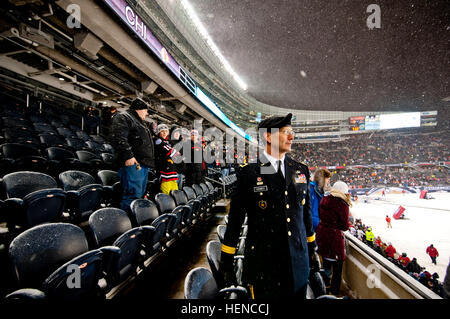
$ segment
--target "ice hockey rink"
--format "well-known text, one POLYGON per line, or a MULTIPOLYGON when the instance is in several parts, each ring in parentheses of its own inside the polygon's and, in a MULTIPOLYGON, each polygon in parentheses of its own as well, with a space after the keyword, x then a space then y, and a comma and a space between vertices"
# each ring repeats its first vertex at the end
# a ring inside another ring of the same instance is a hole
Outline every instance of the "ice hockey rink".
POLYGON ((411 260, 414 256, 420 265, 432 274, 437 271, 439 277, 438 281, 443 281, 450 258, 450 193, 444 192, 434 192, 428 194, 434 199, 419 199, 419 193, 396 194, 388 193, 384 197, 379 194, 374 194, 367 196, 359 196, 357 203, 354 202, 351 211, 355 219, 360 218, 363 224, 371 226, 375 237, 380 236, 383 243, 391 242, 399 254, 405 252, 411 260), (426 249, 430 244, 434 245, 438 251, 437 265, 431 264, 431 258, 425 253, 426 249), (403 219, 393 219, 393 214, 400 205, 405 208, 403 219), (385 220, 386 214, 391 217, 392 228, 388 228, 385 220))

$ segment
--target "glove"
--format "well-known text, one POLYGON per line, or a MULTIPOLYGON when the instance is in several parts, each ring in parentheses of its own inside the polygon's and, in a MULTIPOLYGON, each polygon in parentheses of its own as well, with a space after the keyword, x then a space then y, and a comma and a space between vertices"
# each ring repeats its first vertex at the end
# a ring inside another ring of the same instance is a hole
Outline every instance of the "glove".
POLYGON ((219 263, 219 273, 222 282, 219 282, 218 285, 224 287, 237 286, 237 281, 236 274, 235 274, 233 262, 234 262, 234 255, 225 253, 222 252, 221 257, 221 259, 219 263))
POLYGON ((310 266, 310 270, 314 272, 319 271, 320 271, 321 267, 320 257, 319 256, 317 252, 317 246, 315 241, 308 243, 309 262, 310 266))

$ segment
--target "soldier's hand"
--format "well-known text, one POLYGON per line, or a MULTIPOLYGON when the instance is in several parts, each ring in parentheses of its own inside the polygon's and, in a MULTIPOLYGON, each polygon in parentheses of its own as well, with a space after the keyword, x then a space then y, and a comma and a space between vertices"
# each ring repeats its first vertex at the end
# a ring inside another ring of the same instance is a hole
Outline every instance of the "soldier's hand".
POLYGON ((321 265, 320 258, 317 252, 317 246, 315 242, 316 241, 309 243, 308 244, 308 249, 309 257, 310 269, 314 271, 318 271, 321 269, 321 265))
POLYGON ((228 287, 233 285, 237 285, 237 281, 235 273, 233 263, 234 257, 235 256, 222 253, 221 260, 219 263, 219 273, 223 282, 218 284, 221 285, 221 283, 224 287, 228 287))

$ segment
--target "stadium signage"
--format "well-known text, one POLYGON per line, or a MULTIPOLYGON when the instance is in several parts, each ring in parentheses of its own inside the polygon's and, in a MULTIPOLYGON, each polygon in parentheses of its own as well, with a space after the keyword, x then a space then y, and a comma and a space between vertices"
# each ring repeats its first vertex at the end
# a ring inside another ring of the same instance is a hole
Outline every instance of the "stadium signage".
POLYGON ((129 6, 125 0, 104 0, 107 5, 122 19, 145 44, 169 69, 185 86, 204 106, 223 122, 234 131, 251 142, 252 138, 241 129, 234 123, 218 108, 216 103, 212 100, 199 88, 195 82, 179 64, 174 59, 152 33, 141 17, 129 6))

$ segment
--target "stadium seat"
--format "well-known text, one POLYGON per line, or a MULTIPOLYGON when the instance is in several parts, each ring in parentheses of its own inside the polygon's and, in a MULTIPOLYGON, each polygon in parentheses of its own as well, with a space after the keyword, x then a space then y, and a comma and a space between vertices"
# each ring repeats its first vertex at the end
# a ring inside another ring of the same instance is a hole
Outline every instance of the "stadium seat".
POLYGON ((192 188, 188 186, 184 186, 183 189, 184 193, 186 194, 187 198, 190 201, 187 203, 192 203, 193 207, 193 212, 195 212, 195 215, 196 219, 200 218, 206 209, 205 198, 202 202, 201 198, 197 199, 197 196, 192 188))
POLYGON ((152 201, 145 199, 135 199, 130 203, 131 219, 135 226, 151 225, 155 219, 159 218, 159 214, 158 207, 152 201))
POLYGON ((5 143, 0 146, 2 156, 1 161, 1 165, 0 169, 4 174, 16 171, 36 171, 46 173, 48 169, 47 165, 47 160, 42 157, 38 149, 30 145, 18 143, 5 143))
POLYGON ((3 209, 10 226, 20 226, 28 228, 41 223, 57 221, 62 218, 62 214, 65 206, 66 192, 58 187, 56 181, 50 176, 42 173, 26 171, 21 171, 8 174, 2 178, 2 182, 7 198, 3 204, 3 209))
POLYGON ((92 233, 96 247, 108 246, 114 243, 115 240, 121 235, 132 228, 131 222, 126 212, 118 208, 113 208, 109 207, 99 209, 92 214, 89 218, 89 226, 92 232, 92 233))
POLYGON ((28 288, 24 288, 13 292, 5 296, 5 300, 7 301, 18 302, 26 302, 39 301, 46 300, 47 297, 45 293, 38 289, 28 288))
POLYGON ((35 288, 40 289, 42 284, 47 277, 66 262, 88 251, 88 244, 84 232, 77 226, 71 224, 61 223, 50 223, 36 226, 25 231, 17 236, 11 243, 9 247, 9 254, 14 273, 18 283, 21 288, 35 288))
POLYGON ((122 253, 120 247, 108 246, 98 249, 89 251, 69 261, 53 272, 43 283, 42 288, 48 298, 53 299, 72 300, 91 300, 94 298, 104 299, 106 293, 114 283, 114 276, 117 276, 118 262, 122 253), (71 278, 75 273, 75 271, 79 271, 79 282, 71 278))
POLYGON ((225 225, 218 225, 217 228, 217 234, 220 241, 221 242, 223 242, 224 236, 226 231, 226 227, 228 226, 225 225))
POLYGON ((130 220, 127 215, 123 210, 115 208, 102 208, 93 213, 89 219, 89 225, 94 237, 96 245, 100 247, 111 244, 121 249, 121 254, 118 263, 117 276, 114 280, 115 283, 119 283, 131 275, 135 274, 138 268, 143 266, 147 250, 145 246, 146 234, 142 227, 133 228, 130 220))
POLYGON ((170 234, 170 238, 177 236, 180 232, 182 226, 183 215, 186 211, 184 206, 180 206, 180 208, 176 209, 176 205, 174 199, 169 195, 162 193, 160 193, 155 196, 155 203, 157 204, 160 215, 173 215, 175 218, 173 222, 168 225, 167 233, 170 234))
POLYGON ((101 170, 96 173, 101 182, 103 186, 104 192, 104 197, 107 205, 115 207, 119 207, 121 202, 122 194, 122 186, 120 182, 120 179, 116 171, 108 170, 101 170))
POLYGON ((219 265, 221 253, 221 242, 217 241, 209 241, 206 246, 206 254, 207 260, 214 278, 215 278, 216 282, 218 285, 218 287, 223 287, 224 285, 223 279, 219 272, 219 265))
POLYGON ((45 150, 47 154, 47 158, 49 159, 48 164, 49 166, 48 171, 50 175, 57 177, 61 172, 72 169, 81 169, 82 167, 80 161, 76 157, 74 153, 64 148, 56 147, 50 147, 45 150))
POLYGON ((85 132, 80 130, 75 132, 77 133, 76 134, 78 138, 84 140, 82 141, 86 141, 90 140, 90 136, 85 132))
POLYGON ((86 166, 85 170, 87 170, 90 174, 94 175, 97 171, 103 168, 103 162, 100 157, 93 153, 88 151, 76 151, 76 154, 81 163, 82 163, 86 166))
POLYGON ((50 147, 56 147, 67 148, 68 144, 67 146, 65 139, 59 135, 55 134, 54 135, 46 133, 44 134, 39 134, 39 136, 41 143, 43 149, 50 147))
POLYGON ((36 122, 32 124, 34 125, 33 126, 35 130, 35 131, 39 133, 52 134, 56 135, 57 133, 53 127, 49 124, 40 122, 36 122))
POLYGON ((184 191, 180 190, 172 190, 171 195, 174 199, 177 207, 178 206, 187 206, 189 207, 189 211, 185 211, 184 214, 183 219, 183 223, 186 225, 193 224, 196 218, 200 203, 199 201, 195 200, 188 201, 188 199, 184 191))
POLYGON ((198 200, 199 199, 201 201, 206 208, 206 212, 210 212, 209 211, 212 206, 212 202, 210 197, 209 199, 208 196, 203 194, 203 190, 202 189, 199 185, 195 184, 192 184, 191 188, 195 191, 198 200))
POLYGON ((215 207, 215 195, 213 191, 211 191, 205 183, 200 183, 199 186, 201 187, 203 194, 203 195, 207 196, 208 199, 211 203, 211 208, 214 207, 215 207))
POLYGON ((66 139, 65 140, 68 146, 75 151, 85 150, 89 150, 89 148, 82 139, 77 138, 73 137, 66 137, 66 139))
POLYGON ((220 191, 218 187, 215 188, 212 184, 211 182, 207 181, 204 183, 208 186, 209 190, 213 192, 215 197, 215 201, 217 201, 218 200, 220 195, 220 191))
POLYGON ((64 138, 72 138, 76 136, 77 135, 68 128, 64 127, 59 127, 56 129, 58 134, 64 138))
POLYGON ((202 267, 198 267, 191 270, 187 275, 185 279, 184 290, 184 295, 185 299, 228 299, 230 295, 236 296, 239 299, 244 299, 248 298, 246 289, 242 287, 236 287, 226 288, 219 290, 216 282, 210 270, 206 268, 202 267))
POLYGON ((91 175, 85 172, 76 170, 69 170, 59 174, 59 180, 63 188, 67 193, 67 208, 70 215, 74 221, 79 222, 87 220, 90 214, 91 214, 100 207, 103 199, 103 186, 97 183, 91 175))

